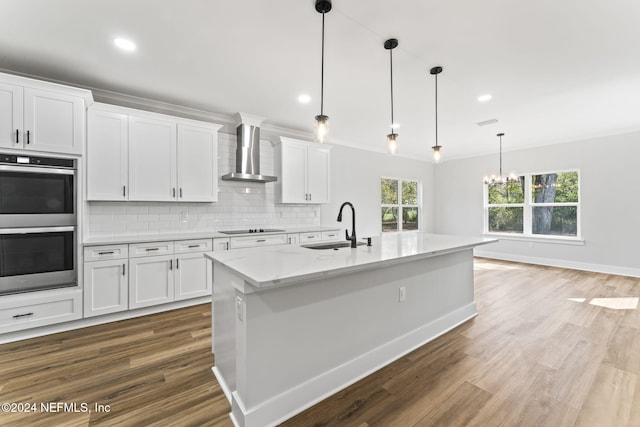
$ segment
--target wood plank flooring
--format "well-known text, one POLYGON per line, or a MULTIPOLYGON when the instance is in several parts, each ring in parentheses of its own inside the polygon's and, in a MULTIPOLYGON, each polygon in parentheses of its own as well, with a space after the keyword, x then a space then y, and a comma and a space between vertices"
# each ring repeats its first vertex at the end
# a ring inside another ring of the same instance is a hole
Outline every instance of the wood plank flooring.
MULTIPOLYGON (((310 426, 542 426, 640 427, 640 279, 505 262, 478 258, 475 262, 477 317, 282 424, 287 427, 310 426)), ((204 305, 0 346, 0 402, 71 402, 110 405, 110 412, 72 413, 0 413, 0 426, 230 426, 228 404, 210 370, 214 360, 210 352, 210 306, 204 305)))

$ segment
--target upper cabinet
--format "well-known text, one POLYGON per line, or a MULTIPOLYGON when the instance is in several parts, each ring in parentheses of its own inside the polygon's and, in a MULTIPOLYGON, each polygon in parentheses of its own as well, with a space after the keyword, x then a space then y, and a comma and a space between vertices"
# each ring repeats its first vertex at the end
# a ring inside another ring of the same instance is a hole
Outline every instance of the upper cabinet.
POLYGON ((212 202, 217 200, 217 134, 219 125, 101 104, 97 104, 89 110, 87 162, 87 200, 169 201, 202 202, 212 202))
POLYGON ((85 106, 93 101, 90 91, 0 73, 0 147, 7 148, 59 153, 81 154, 84 140, 85 116, 85 106))
POLYGON ((276 183, 276 199, 278 203, 317 204, 328 203, 330 199, 329 192, 330 184, 329 180, 330 170, 330 147, 325 145, 283 137, 282 136, 274 151, 275 155, 276 175, 280 178, 276 183))

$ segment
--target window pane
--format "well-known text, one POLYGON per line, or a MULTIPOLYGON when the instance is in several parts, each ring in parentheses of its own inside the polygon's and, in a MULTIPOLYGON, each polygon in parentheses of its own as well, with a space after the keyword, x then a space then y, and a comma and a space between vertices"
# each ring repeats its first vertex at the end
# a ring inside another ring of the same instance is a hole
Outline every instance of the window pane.
POLYGON ((417 198, 418 190, 418 183, 414 181, 402 181, 402 205, 418 205, 418 196, 417 198))
POLYGON ((394 232, 398 231, 398 223, 397 219, 398 215, 398 207, 382 207, 381 212, 382 232, 394 232))
POLYGON ((489 208, 489 232, 523 233, 523 207, 495 207, 493 208, 489 208))
POLYGON ((419 211, 418 208, 403 208, 402 213, 403 211, 403 222, 402 226, 403 230, 418 230, 419 226, 418 219, 419 215, 418 214, 419 211))
POLYGON ((566 172, 564 173, 559 173, 536 175, 532 175, 532 195, 534 203, 551 203, 574 202, 578 202, 578 172, 566 172))
POLYGON ((524 203, 524 177, 519 177, 519 181, 500 184, 488 184, 488 196, 489 204, 511 204, 524 203))
POLYGON ((398 180, 393 179, 389 179, 381 178, 381 204, 398 204, 398 180))
POLYGON ((577 236, 577 207, 573 206, 546 206, 542 207, 533 207, 532 230, 534 234, 554 235, 569 236, 577 236))

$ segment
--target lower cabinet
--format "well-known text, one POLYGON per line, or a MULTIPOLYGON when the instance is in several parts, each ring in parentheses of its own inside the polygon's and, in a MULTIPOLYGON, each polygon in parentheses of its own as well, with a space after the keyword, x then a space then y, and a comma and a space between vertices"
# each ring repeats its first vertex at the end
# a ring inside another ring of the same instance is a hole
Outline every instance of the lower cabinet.
POLYGON ((159 242, 117 245, 89 246, 84 248, 84 316, 89 317, 210 295, 211 291, 211 265, 204 257, 204 253, 213 250, 212 238, 169 242, 159 242))
POLYGON ((128 245, 110 245, 104 246, 85 247, 84 252, 84 318, 127 310, 128 306, 128 245))
POLYGON ((75 288, 65 288, 14 295, 4 296, 0 302, 0 333, 5 333, 54 324, 82 318, 82 290, 75 288))

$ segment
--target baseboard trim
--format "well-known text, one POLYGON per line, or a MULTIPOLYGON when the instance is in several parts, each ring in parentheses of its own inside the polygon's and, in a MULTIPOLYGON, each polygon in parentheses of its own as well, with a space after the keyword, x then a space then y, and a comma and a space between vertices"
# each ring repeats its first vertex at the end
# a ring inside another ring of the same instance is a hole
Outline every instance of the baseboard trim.
POLYGON ((390 342, 371 350, 352 360, 292 388, 268 400, 253 408, 247 409, 236 392, 232 392, 232 412, 231 417, 234 425, 241 427, 257 427, 274 426, 288 419, 385 366, 445 333, 476 316, 477 310, 475 301, 428 323, 390 342))
POLYGON ((575 261, 554 259, 521 255, 517 255, 506 253, 487 251, 476 249, 474 255, 480 257, 532 264, 571 269, 600 273, 640 278, 640 269, 602 264, 585 263, 575 261))

